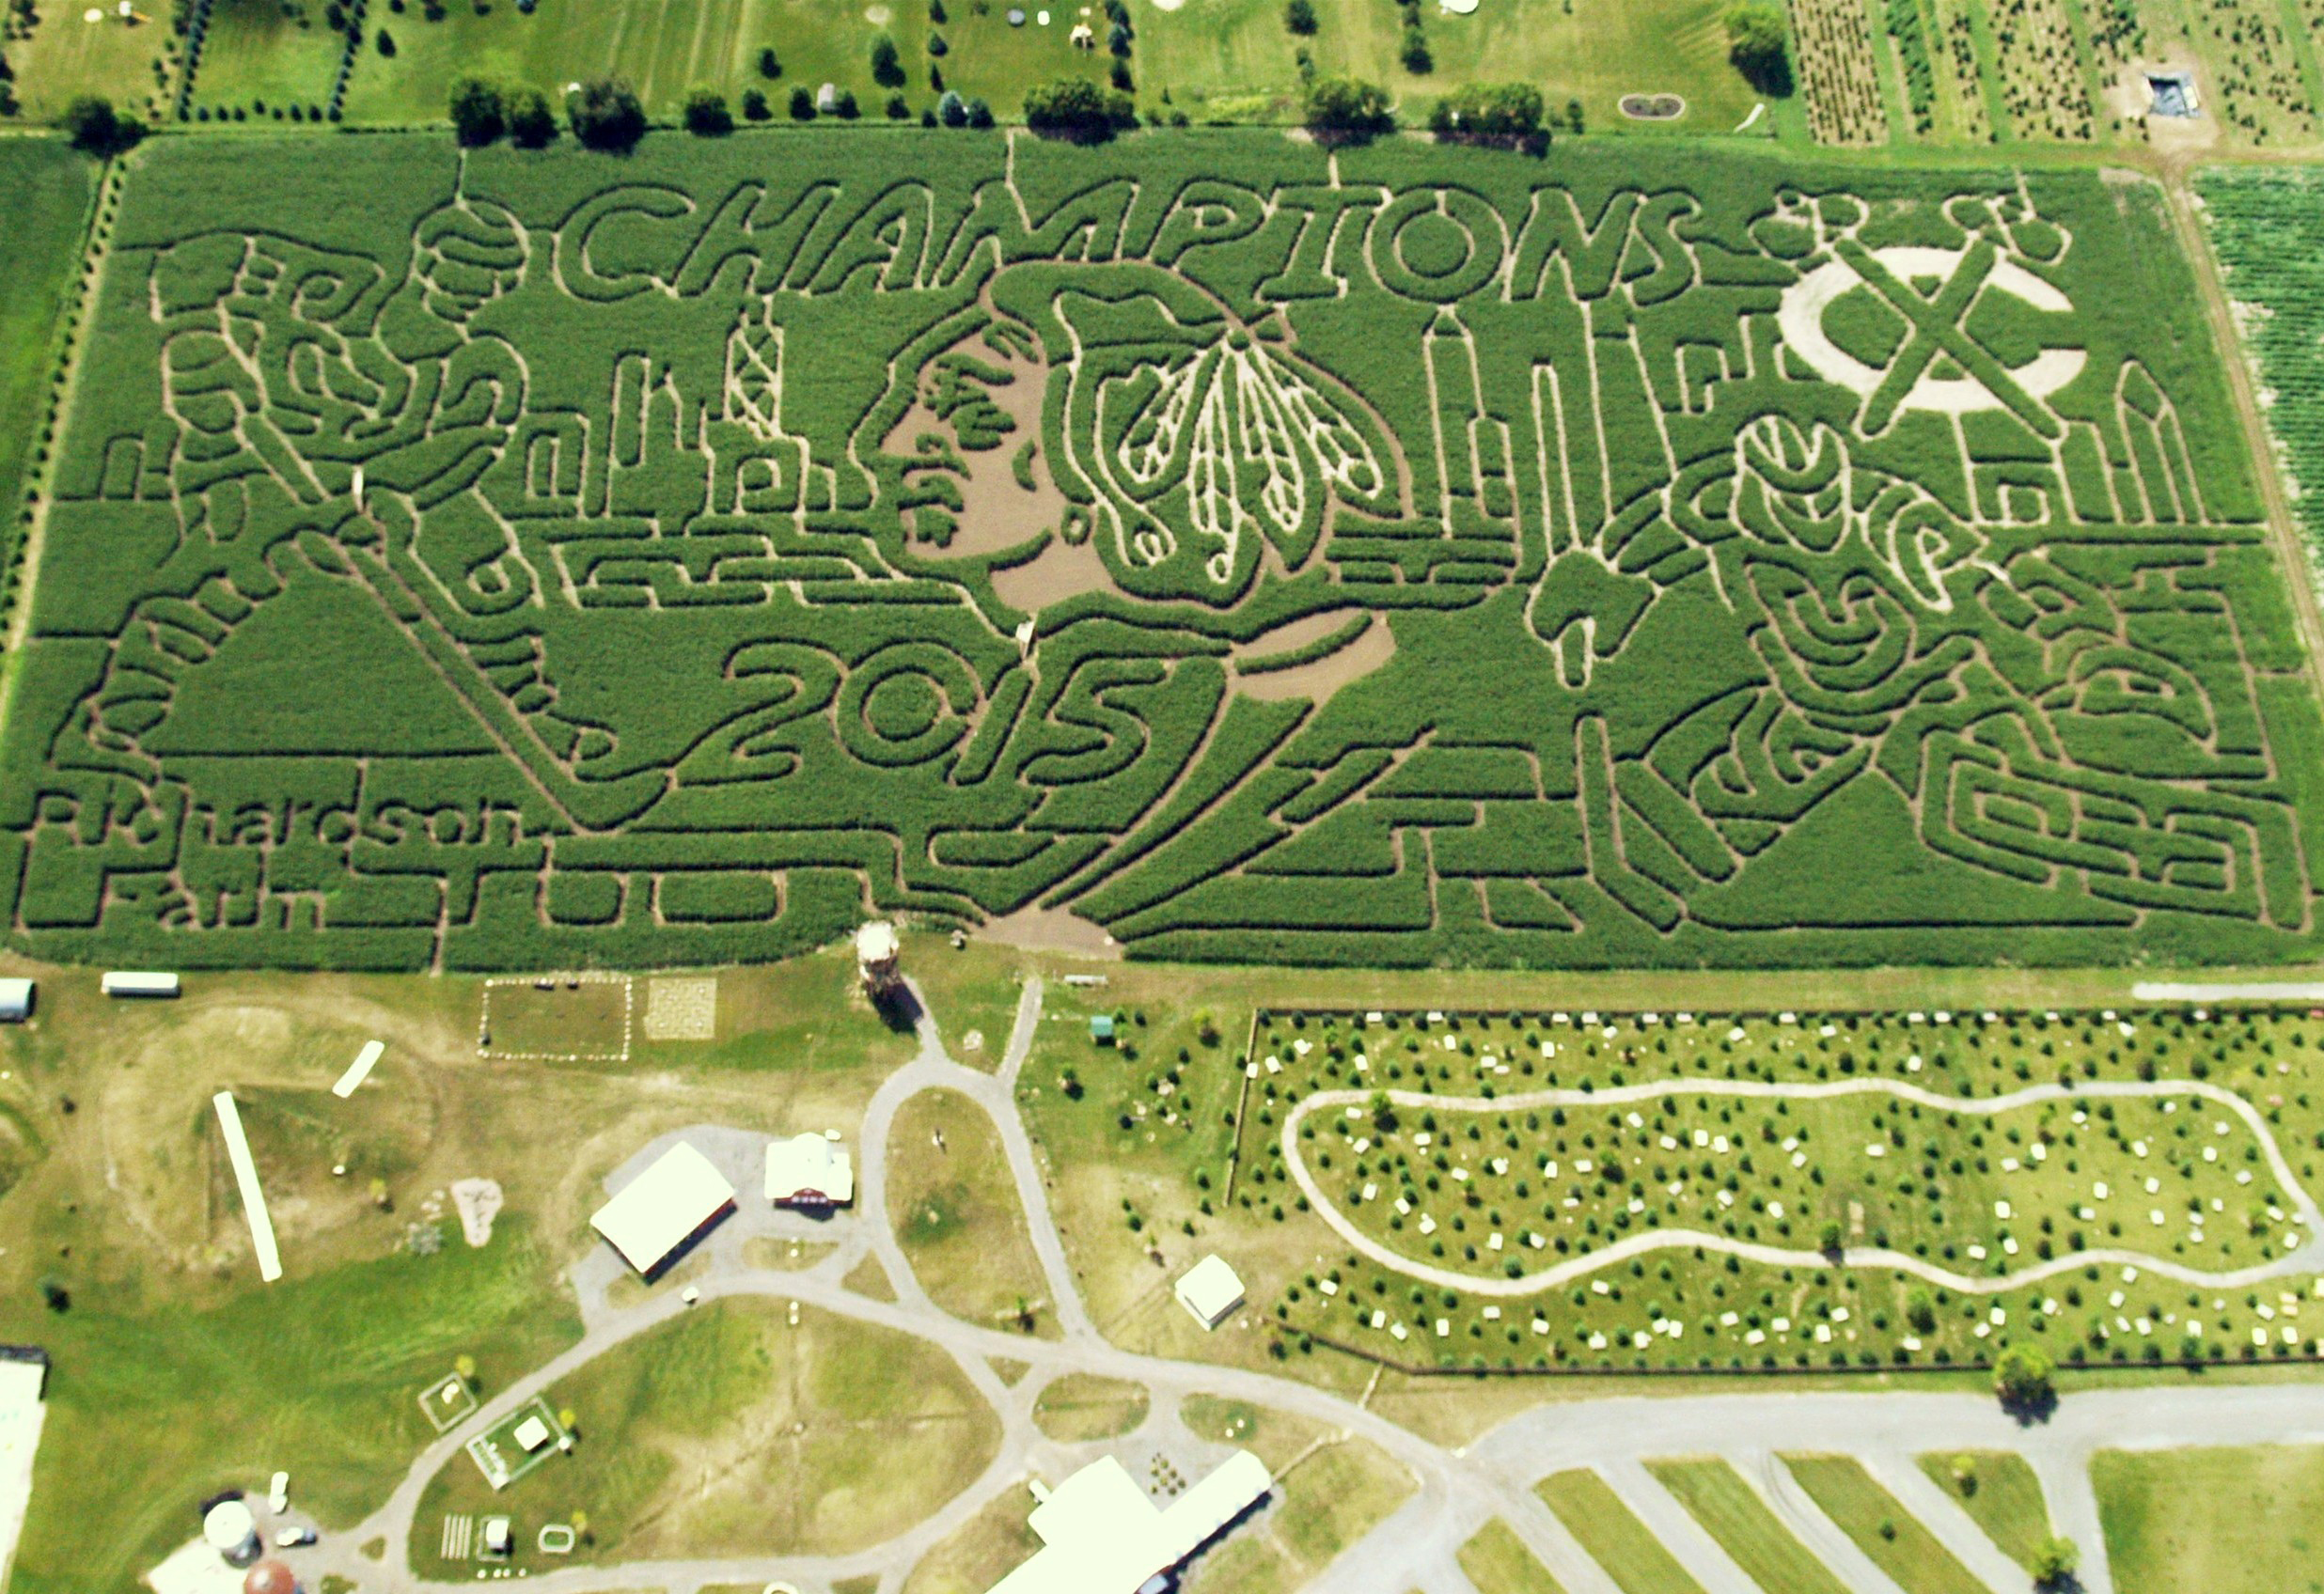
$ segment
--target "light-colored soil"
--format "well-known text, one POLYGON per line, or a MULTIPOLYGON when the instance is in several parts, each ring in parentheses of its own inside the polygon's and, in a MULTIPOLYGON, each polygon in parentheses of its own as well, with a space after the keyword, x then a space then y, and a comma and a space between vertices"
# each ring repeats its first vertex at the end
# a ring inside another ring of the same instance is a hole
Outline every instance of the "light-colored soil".
MULTIPOLYGON (((1384 666, 1395 654, 1393 632, 1385 617, 1375 617, 1370 626, 1349 645, 1317 661, 1280 670, 1234 675, 1236 690, 1264 702, 1304 697, 1321 705, 1344 687, 1384 666)), ((1283 633, 1266 637, 1267 651, 1277 654, 1314 638, 1291 639, 1287 633, 1295 628, 1285 627, 1283 633)), ((1344 624, 1344 612, 1313 618, 1344 624)))
POLYGON ((1124 954, 1103 927, 1066 909, 1047 909, 1036 905, 990 920, 973 933, 977 939, 1028 951, 1062 953, 1076 957, 1120 961, 1124 954))
POLYGON ((1085 540, 1076 544, 1057 537, 1034 559, 1020 565, 993 572, 995 593, 1013 607, 1034 615, 1050 605, 1079 595, 1110 587, 1113 581, 1093 541, 1085 540))

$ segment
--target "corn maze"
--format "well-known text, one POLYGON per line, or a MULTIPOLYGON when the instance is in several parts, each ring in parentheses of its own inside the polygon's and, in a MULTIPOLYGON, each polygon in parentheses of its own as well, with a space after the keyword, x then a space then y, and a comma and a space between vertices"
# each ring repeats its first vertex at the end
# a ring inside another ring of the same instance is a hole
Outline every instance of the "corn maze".
POLYGON ((1547 161, 1403 145, 1331 154, 1261 134, 1144 140, 1112 150, 907 134, 650 143, 625 163, 385 136, 275 151, 166 142, 134 163, 62 438, 4 748, 5 888, 15 943, 51 957, 383 967, 630 966, 779 957, 879 911, 967 923, 1041 906, 1100 923, 1135 954, 1218 960, 1546 965, 2314 957, 2306 816, 2320 736, 2217 365, 2151 191, 2090 175, 1782 166, 1755 155, 1562 148, 1547 161))

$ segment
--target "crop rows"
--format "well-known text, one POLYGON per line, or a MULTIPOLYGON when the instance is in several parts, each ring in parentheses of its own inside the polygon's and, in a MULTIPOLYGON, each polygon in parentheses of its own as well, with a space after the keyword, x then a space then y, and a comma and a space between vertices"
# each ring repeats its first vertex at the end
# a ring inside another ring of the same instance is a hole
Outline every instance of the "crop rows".
POLYGON ((2324 553, 2324 174, 2303 167, 2244 171, 2214 167, 2200 175, 2198 189, 2213 248, 2220 259, 2248 353, 2255 367, 2267 419, 2301 527, 2311 548, 2324 553))
POLYGON ((2188 8, 2211 67, 2217 101, 2210 111, 2260 146, 2273 141, 2308 142, 2316 135, 2316 110, 2301 77, 2297 48, 2284 27, 2285 8, 2243 0, 2196 0, 2188 8))
POLYGON ((1948 10, 1941 9, 1944 56, 1949 71, 1954 102, 1961 110, 1963 136, 1971 142, 1988 142, 1995 134, 1990 111, 1985 97, 1974 36, 1967 4, 1956 4, 1948 10))
POLYGON ((1877 65, 1867 23, 1866 0, 1800 0, 1792 12, 1811 129, 1820 144, 1872 145, 1887 141, 1887 119, 1877 82, 1877 65))
POLYGON ((2062 0, 1995 0, 1989 14, 1999 50, 2003 102, 2015 133, 2018 137, 2083 140, 2093 136, 2093 110, 2062 0))
POLYGON ((966 923, 1035 904, 1074 911, 1141 954, 1239 961, 1552 963, 2303 958, 2317 935, 2298 823, 2324 733, 2301 695, 2246 462, 2155 193, 2087 176, 1822 168, 1811 194, 1770 157, 1627 147, 1527 159, 1401 144, 1325 156, 1236 136, 1094 150, 899 134, 900 145, 808 135, 647 146, 623 164, 391 136, 304 146, 165 141, 133 165, 62 434, 0 789, 0 887, 18 943, 57 957, 375 966, 623 966, 778 956, 883 911, 966 923))

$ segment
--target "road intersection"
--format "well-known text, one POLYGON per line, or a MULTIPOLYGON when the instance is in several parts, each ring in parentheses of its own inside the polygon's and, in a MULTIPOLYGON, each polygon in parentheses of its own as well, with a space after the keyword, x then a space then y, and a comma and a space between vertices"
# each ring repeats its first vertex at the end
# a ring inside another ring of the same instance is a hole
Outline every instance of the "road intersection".
MULTIPOLYGON (((701 1302, 753 1296, 783 1300, 919 1336, 946 1351, 1001 1419, 998 1450, 975 1481, 937 1511, 891 1540, 845 1555, 642 1561, 560 1569, 526 1579, 544 1594, 652 1588, 692 1594, 709 1586, 785 1584, 818 1594, 840 1580, 873 1577, 880 1594, 897 1594, 924 1554, 1031 1476, 1054 1479, 1102 1452, 1150 1448, 1191 1468, 1212 1465, 1228 1448, 1191 1434, 1179 1415, 1186 1398, 1206 1394, 1286 1412, 1377 1446, 1411 1475, 1412 1495, 1311 1583, 1311 1594, 1478 1594, 1456 1560, 1460 1546, 1491 1518, 1502 1518, 1571 1594, 1620 1594, 1615 1585, 1532 1491, 1541 1477, 1569 1467, 1595 1467, 1709 1594, 1783 1594, 1759 1589, 1646 1470, 1646 1461, 1677 1456, 1726 1457, 1801 1540, 1859 1594, 1900 1593, 1791 1478, 1778 1452, 1845 1452, 1856 1457, 1996 1594, 2024 1594, 2030 1581, 1915 1464, 1928 1450, 2012 1449, 2024 1456, 2041 1479, 2057 1528, 2081 1545, 2086 1594, 2113 1594, 2087 1462, 2097 1449, 2324 1441, 2324 1384, 2143 1387, 2069 1396, 2046 1423, 2020 1426, 1988 1398, 1968 1393, 1738 1393, 1558 1402, 1519 1411, 1464 1449, 1437 1445, 1355 1401, 1293 1379, 1242 1368, 1146 1356, 1109 1344, 1089 1318, 1049 1205, 1040 1163, 1013 1097, 1042 1011, 1043 983, 1026 983, 999 1071, 987 1074, 954 1062, 925 1007, 918 1014, 919 1052, 874 1093, 863 1125, 856 1210, 824 1222, 748 1203, 700 1246, 707 1264, 691 1281, 701 1302), (887 1140, 897 1113, 912 1096, 936 1087, 961 1092, 984 1108, 997 1127, 1062 1334, 1045 1340, 962 1321, 940 1310, 920 1288, 887 1218, 887 1140), (1105 1444, 1060 1445, 1033 1423, 1033 1402, 1045 1383, 1072 1372, 1136 1382, 1152 1396, 1143 1426, 1105 1444), (832 1252, 797 1272, 750 1264, 745 1244, 764 1237, 832 1242, 832 1252), (877 1300, 841 1282, 867 1257, 877 1258, 896 1298, 877 1300), (1005 1383, 994 1361, 1027 1363, 1027 1375, 1005 1383)), ((585 1334, 570 1350, 498 1392, 420 1452, 386 1502, 362 1523, 291 1558, 311 1586, 335 1571, 370 1594, 447 1594, 465 1582, 431 1582, 413 1571, 408 1554, 422 1491, 469 1439, 597 1357, 693 1308, 675 1291, 616 1305, 620 1262, 601 1247, 571 1270, 585 1334), (384 1539, 380 1562, 356 1547, 384 1539)), ((607 1180, 615 1189, 682 1135, 736 1172, 756 1141, 707 1124, 656 1139, 607 1180)))

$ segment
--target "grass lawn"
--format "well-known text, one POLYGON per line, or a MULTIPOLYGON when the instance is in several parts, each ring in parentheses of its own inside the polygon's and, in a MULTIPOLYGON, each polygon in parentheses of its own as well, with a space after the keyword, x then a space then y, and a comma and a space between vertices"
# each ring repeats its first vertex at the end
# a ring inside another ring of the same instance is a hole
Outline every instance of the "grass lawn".
POLYGON ((625 978, 557 978, 545 976, 536 979, 496 981, 487 986, 482 1001, 483 1023, 479 1029, 492 1056, 612 1062, 621 1061, 634 1032, 635 982, 625 978))
POLYGON ((1763 1589, 1781 1590, 1785 1594, 1848 1594, 1845 1585, 1789 1531, 1742 1477, 1723 1461, 1706 1459, 1650 1462, 1651 1472, 1763 1589))
MULTIPOLYGON (((477 1060, 475 978, 194 973, 178 1003, 127 1004, 102 999, 95 972, 7 961, 40 982, 36 1020, 0 1031, 0 1339, 51 1350, 50 1422, 12 1594, 124 1588, 188 1534, 194 1503, 224 1486, 258 1489, 281 1466, 328 1531, 374 1509, 432 1432, 416 1397, 471 1354, 485 1397, 562 1351, 580 1332, 560 1275, 596 1239, 586 1227, 605 1174, 663 1131, 711 1120, 770 1132, 794 1123, 852 1129, 900 1043, 873 1017, 821 996, 813 961, 749 974, 788 1002, 789 1033, 817 1037, 808 1052, 737 1028, 716 1043, 660 1048, 641 1070, 477 1060), (286 1278, 259 1287, 208 1096, 222 1086, 236 1091, 282 1242, 286 1278), (452 1179, 495 1178, 507 1198, 488 1247, 469 1250, 441 1194, 452 1179), (369 1038, 387 1050, 362 1090, 341 1102, 328 1087, 369 1038), (404 1249, 412 1228, 434 1228, 444 1246, 432 1257, 404 1249), (69 1311, 42 1308, 44 1278, 69 1291, 69 1311), (373 1203, 370 1179, 385 1182, 390 1210, 373 1203)), ((746 1022, 759 998, 721 1011, 746 1022)))
POLYGON ((1099 71, 1096 56, 1070 46, 1071 8, 1058 6, 1049 27, 1012 28, 992 0, 958 0, 941 23, 931 24, 926 0, 890 0, 867 6, 848 0, 640 0, 640 4, 606 7, 581 0, 545 0, 527 17, 510 0, 449 0, 440 20, 430 21, 419 4, 369 17, 371 32, 351 82, 345 114, 351 121, 400 123, 442 119, 451 79, 470 71, 534 84, 554 95, 569 82, 608 72, 628 78, 652 114, 672 115, 693 86, 717 87, 737 106, 744 89, 760 88, 777 120, 786 120, 792 88, 831 83, 856 92, 864 119, 881 122, 890 88, 874 83, 868 57, 873 41, 884 31, 894 39, 906 80, 902 88, 913 117, 938 99, 927 69, 937 66, 948 87, 987 99, 1003 117, 1014 117, 1027 86, 1054 77, 1099 71), (768 79, 759 70, 760 51, 775 49, 780 76, 768 79), (926 54, 932 25, 950 48, 939 60, 926 54), (379 53, 376 34, 384 24, 394 41, 393 56, 379 53))
POLYGON ((262 102, 268 117, 292 104, 318 111, 327 103, 344 45, 344 36, 325 23, 325 0, 217 0, 211 10, 209 30, 196 74, 192 105, 210 107, 212 113, 242 107, 256 120, 262 102))
POLYGON ((616 1348, 548 1392, 551 1408, 573 1413, 577 1445, 495 1494, 467 1456, 456 1456, 429 1486, 415 1522, 412 1554, 423 1575, 465 1576, 467 1566, 441 1561, 441 1520, 448 1512, 509 1511, 519 1520, 517 1565, 545 1568, 529 1548, 537 1525, 586 1510, 590 1537, 577 1555, 609 1560, 788 1553, 841 1554, 880 1540, 912 1524, 973 1480, 997 1447, 999 1425, 946 1354, 909 1336, 802 1307, 795 1327, 779 1301, 742 1299, 715 1303, 616 1348))
POLYGON ((2123 1594, 2316 1594, 2324 1588, 2324 1536, 2316 1525, 2324 1519, 2324 1446, 2269 1446, 2099 1453, 2091 1465, 2115 1589, 2123 1594))
POLYGON ((1460 1567, 1480 1594, 1564 1594, 1561 1586, 1505 1522, 1497 1518, 1487 1523, 1461 1549, 1458 1555, 1460 1567))
POLYGON ((432 1258, 401 1256, 242 1290, 211 1310, 118 1313, 94 1299, 63 1314, 39 1314, 33 1292, 10 1290, 0 1312, 0 1337, 43 1343, 55 1360, 32 1504, 11 1586, 13 1594, 71 1594, 124 1586, 194 1533, 194 1504, 220 1487, 259 1489, 275 1467, 292 1472, 302 1506, 328 1528, 348 1526, 382 1502, 432 1432, 416 1399, 423 1384, 448 1372, 459 1353, 473 1353, 488 1391, 555 1354, 578 1336, 578 1325, 544 1277, 543 1258, 520 1223, 505 1218, 492 1246, 477 1252, 457 1244, 432 1258))
POLYGON ((1727 60, 1719 0, 1672 0, 1646 7, 1619 0, 1489 0, 1466 18, 1424 8, 1423 28, 1436 66, 1425 75, 1409 74, 1399 62, 1401 17, 1388 5, 1320 6, 1321 28, 1311 39, 1298 40, 1284 29, 1282 0, 1190 0, 1178 11, 1138 10, 1147 88, 1169 85, 1176 105, 1201 121, 1207 115, 1295 119, 1298 83, 1294 49, 1304 41, 1321 72, 1346 72, 1388 86, 1416 124, 1437 95, 1467 81, 1520 79, 1539 86, 1555 111, 1578 97, 1594 132, 1643 126, 1619 117, 1615 102, 1634 91, 1677 92, 1688 100, 1688 113, 1670 126, 1688 132, 1725 132, 1743 120, 1756 98, 1727 60))
POLYGON ((1027 1492, 1011 1488, 993 1500, 952 1533, 925 1553, 903 1584, 901 1594, 984 1594, 1003 1577, 1041 1550, 1042 1542, 1028 1524, 1033 1502, 1027 1492))
POLYGON ((1052 1439, 1069 1443, 1112 1438, 1129 1432, 1144 1421, 1149 1406, 1149 1394, 1142 1384, 1088 1374, 1067 1374, 1044 1387, 1037 1399, 1033 1414, 1037 1425, 1052 1439))
MULTIPOLYGON (((0 230, 0 571, 12 563, 20 532, 21 491, 32 446, 41 426, 57 352, 55 332, 80 253, 97 171, 93 163, 53 136, 0 140, 0 192, 8 195, 8 225, 0 230)), ((63 25, 52 20, 43 23, 41 32, 63 25)))
POLYGON ((1537 1492, 1591 1555, 1625 1594, 1701 1594, 1701 1587, 1597 1473, 1578 1468, 1551 1475, 1537 1486, 1537 1492))
POLYGON ((123 22, 113 6, 104 6, 105 18, 93 23, 85 20, 89 5, 49 0, 39 8, 31 37, 7 48, 23 121, 40 124, 53 120, 75 96, 93 93, 139 111, 159 114, 168 106, 164 90, 173 39, 167 21, 169 8, 149 1, 139 7, 145 20, 123 22))
POLYGON ((982 1109, 956 1091, 938 1090, 915 1096, 897 1115, 891 1133, 888 1217, 921 1286, 938 1305, 966 1320, 986 1325, 1027 1326, 1045 1338, 1058 1333, 1056 1315, 1032 1248, 997 1130, 982 1109))
POLYGON ((1384 1452, 1361 1440, 1345 1440, 1311 1451, 1287 1472, 1257 1444, 1250 1446, 1278 1472, 1278 1502, 1201 1555, 1183 1581, 1186 1594, 1295 1594, 1346 1548, 1399 1507, 1414 1489, 1411 1477, 1384 1452))
POLYGON ((1923 1472, 1953 1496, 2005 1554, 2031 1570, 2034 1555, 2054 1534, 2038 1477, 2024 1458, 2008 1451, 1935 1452, 1919 1458, 1923 1472))
POLYGON ((1980 1582, 1852 1458, 1829 1456, 1786 1456, 1785 1464, 1820 1508, 1908 1594, 1988 1594, 1980 1582))

